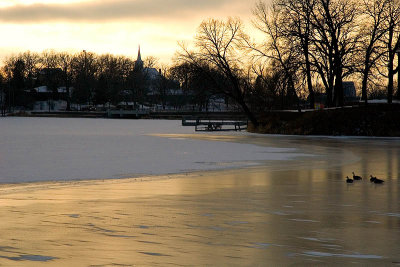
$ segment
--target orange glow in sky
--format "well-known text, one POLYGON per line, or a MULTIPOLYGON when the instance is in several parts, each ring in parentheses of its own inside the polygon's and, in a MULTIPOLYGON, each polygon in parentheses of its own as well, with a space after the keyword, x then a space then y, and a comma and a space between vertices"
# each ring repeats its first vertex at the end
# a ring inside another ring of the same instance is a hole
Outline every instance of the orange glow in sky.
POLYGON ((230 16, 239 16, 247 26, 251 24, 251 11, 255 4, 256 0, 128 0, 2 0, 0 4, 0 33, 2 37, 0 44, 0 58, 28 50, 39 52, 49 49, 60 51, 76 52, 85 50, 97 53, 109 53, 133 57, 137 55, 138 46, 140 44, 143 56, 156 56, 161 62, 168 63, 178 49, 178 41, 191 42, 202 20, 212 17, 224 19, 230 16))

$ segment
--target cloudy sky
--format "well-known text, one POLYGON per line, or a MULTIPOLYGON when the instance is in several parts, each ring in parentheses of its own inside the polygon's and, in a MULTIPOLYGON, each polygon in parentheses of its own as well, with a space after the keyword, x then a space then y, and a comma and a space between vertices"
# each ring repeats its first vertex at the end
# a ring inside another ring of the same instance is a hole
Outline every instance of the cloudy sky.
POLYGON ((53 49, 60 51, 78 52, 84 50, 99 53, 123 54, 129 56, 136 56, 138 45, 141 45, 143 56, 156 56, 163 62, 167 63, 178 48, 177 41, 191 41, 198 26, 205 18, 225 18, 229 16, 239 16, 246 24, 250 25, 251 15, 251 10, 254 6, 256 0, 0 0, 0 57, 28 50, 40 52, 47 49, 53 49))

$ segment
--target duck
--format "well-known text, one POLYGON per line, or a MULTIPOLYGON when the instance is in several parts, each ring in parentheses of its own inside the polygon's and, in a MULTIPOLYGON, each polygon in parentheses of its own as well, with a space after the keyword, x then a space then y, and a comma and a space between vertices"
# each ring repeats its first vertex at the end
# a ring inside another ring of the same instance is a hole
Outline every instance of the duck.
POLYGON ((360 176, 356 176, 354 172, 352 172, 353 175, 353 179, 356 180, 362 180, 362 177, 360 176))
POLYGON ((346 179, 347 177, 346 182, 349 183, 353 183, 353 179, 350 179, 347 175, 346 179))
POLYGON ((374 181, 378 178, 371 175, 370 176, 370 182, 376 182, 374 181))
POLYGON ((375 184, 380 184, 384 183, 384 180, 383 180, 376 178, 374 181, 375 184))

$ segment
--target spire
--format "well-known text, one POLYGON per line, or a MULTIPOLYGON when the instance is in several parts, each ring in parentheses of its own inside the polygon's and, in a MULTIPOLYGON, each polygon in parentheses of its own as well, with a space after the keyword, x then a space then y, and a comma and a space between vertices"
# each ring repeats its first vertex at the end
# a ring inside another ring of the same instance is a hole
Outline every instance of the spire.
POLYGON ((140 61, 138 62, 143 61, 141 59, 141 55, 140 46, 139 44, 138 54, 137 61, 140 61))
POLYGON ((136 59, 135 65, 135 69, 143 69, 143 66, 144 64, 141 58, 141 55, 140 46, 139 44, 138 54, 137 61, 136 59))

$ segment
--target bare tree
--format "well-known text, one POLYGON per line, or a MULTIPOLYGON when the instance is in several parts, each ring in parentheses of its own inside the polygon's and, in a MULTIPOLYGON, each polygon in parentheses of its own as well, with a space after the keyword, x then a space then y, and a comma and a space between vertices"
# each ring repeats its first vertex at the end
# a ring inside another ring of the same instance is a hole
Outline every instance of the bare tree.
POLYGON ((263 2, 258 2, 253 12, 256 18, 254 22, 255 27, 265 35, 266 39, 261 45, 251 44, 248 40, 247 43, 248 47, 255 52, 255 62, 265 60, 265 64, 274 64, 278 63, 280 68, 284 71, 287 87, 286 98, 291 102, 299 103, 299 99, 296 92, 296 73, 298 69, 299 57, 298 50, 296 50, 287 34, 286 21, 287 18, 282 10, 283 7, 279 1, 275 1, 269 6, 263 2))
POLYGON ((169 76, 171 75, 170 72, 169 67, 165 65, 161 65, 160 68, 160 74, 157 78, 156 83, 156 88, 158 92, 159 100, 161 103, 164 111, 167 103, 167 99, 169 83, 169 76))
POLYGON ((387 18, 386 10, 388 7, 390 0, 363 0, 361 4, 362 17, 359 21, 361 24, 360 34, 361 32, 360 51, 361 56, 360 61, 364 63, 358 68, 362 76, 362 99, 367 105, 368 99, 368 92, 367 88, 370 77, 373 70, 376 66, 378 62, 386 52, 386 50, 382 40, 386 32, 385 25, 385 21, 387 18))
POLYGON ((32 89, 34 86, 36 75, 39 68, 40 58, 39 54, 34 52, 28 51, 26 51, 18 56, 25 64, 25 70, 26 84, 29 89, 32 89))
POLYGON ((177 62, 177 64, 170 68, 170 72, 172 79, 178 82, 182 91, 186 96, 189 95, 191 96, 191 104, 196 105, 199 110, 207 109, 208 104, 209 100, 212 95, 220 93, 219 89, 215 87, 215 83, 208 77, 217 77, 218 75, 214 73, 206 66, 200 69, 196 65, 185 62, 177 62))
POLYGON ((58 66, 61 68, 62 72, 62 80, 66 88, 66 99, 67 105, 66 110, 69 111, 71 110, 71 95, 70 91, 72 83, 72 74, 73 56, 65 52, 62 52, 57 55, 58 66))
POLYGON ((74 93, 74 97, 77 102, 81 104, 83 103, 92 102, 94 94, 94 90, 95 76, 97 69, 96 55, 94 53, 88 52, 84 50, 84 51, 75 55, 73 61, 74 89, 75 87, 74 93))
POLYGON ((117 58, 110 54, 104 54, 97 57, 96 61, 98 70, 96 74, 97 78, 97 83, 95 91, 95 97, 94 97, 96 104, 104 104, 111 101, 110 97, 112 93, 119 94, 118 85, 120 82, 120 74, 119 66, 117 58))
POLYGON ((248 106, 245 99, 246 91, 249 85, 248 81, 244 77, 242 65, 246 64, 242 61, 240 48, 242 45, 243 27, 242 22, 238 19, 229 18, 225 21, 211 19, 202 22, 195 38, 196 51, 190 51, 181 44, 182 51, 179 55, 179 59, 192 65, 207 76, 209 80, 219 92, 233 99, 243 110, 255 127, 259 126, 255 116, 248 106))
POLYGON ((387 89, 387 98, 389 105, 393 100, 394 75, 398 72, 398 67, 396 70, 394 61, 397 53, 400 49, 400 2, 397 0, 388 0, 388 2, 385 11, 385 16, 386 18, 385 23, 385 27, 384 42, 386 46, 387 54, 383 58, 384 63, 387 67, 388 84, 387 89))
POLYGON ((258 112, 265 112, 266 110, 270 110, 274 108, 282 108, 286 94, 287 89, 285 85, 287 84, 286 77, 280 66, 277 62, 269 64, 264 62, 260 62, 257 64, 252 64, 252 71, 256 74, 257 78, 255 80, 252 95, 250 99, 252 104, 252 108, 258 112))
POLYGON ((312 75, 312 63, 311 50, 313 34, 312 16, 312 12, 316 5, 316 0, 278 0, 273 3, 280 7, 280 11, 284 21, 282 23, 284 34, 292 45, 291 47, 295 48, 302 57, 301 64, 300 65, 304 70, 309 98, 310 108, 314 108, 315 100, 315 96, 313 88, 312 75))
POLYGON ((313 42, 318 55, 314 62, 327 90, 327 105, 343 106, 344 102, 343 78, 352 74, 355 70, 354 54, 357 52, 359 37, 356 19, 359 13, 358 7, 356 1, 350 0, 317 0, 312 13, 312 20, 315 31, 313 42))

